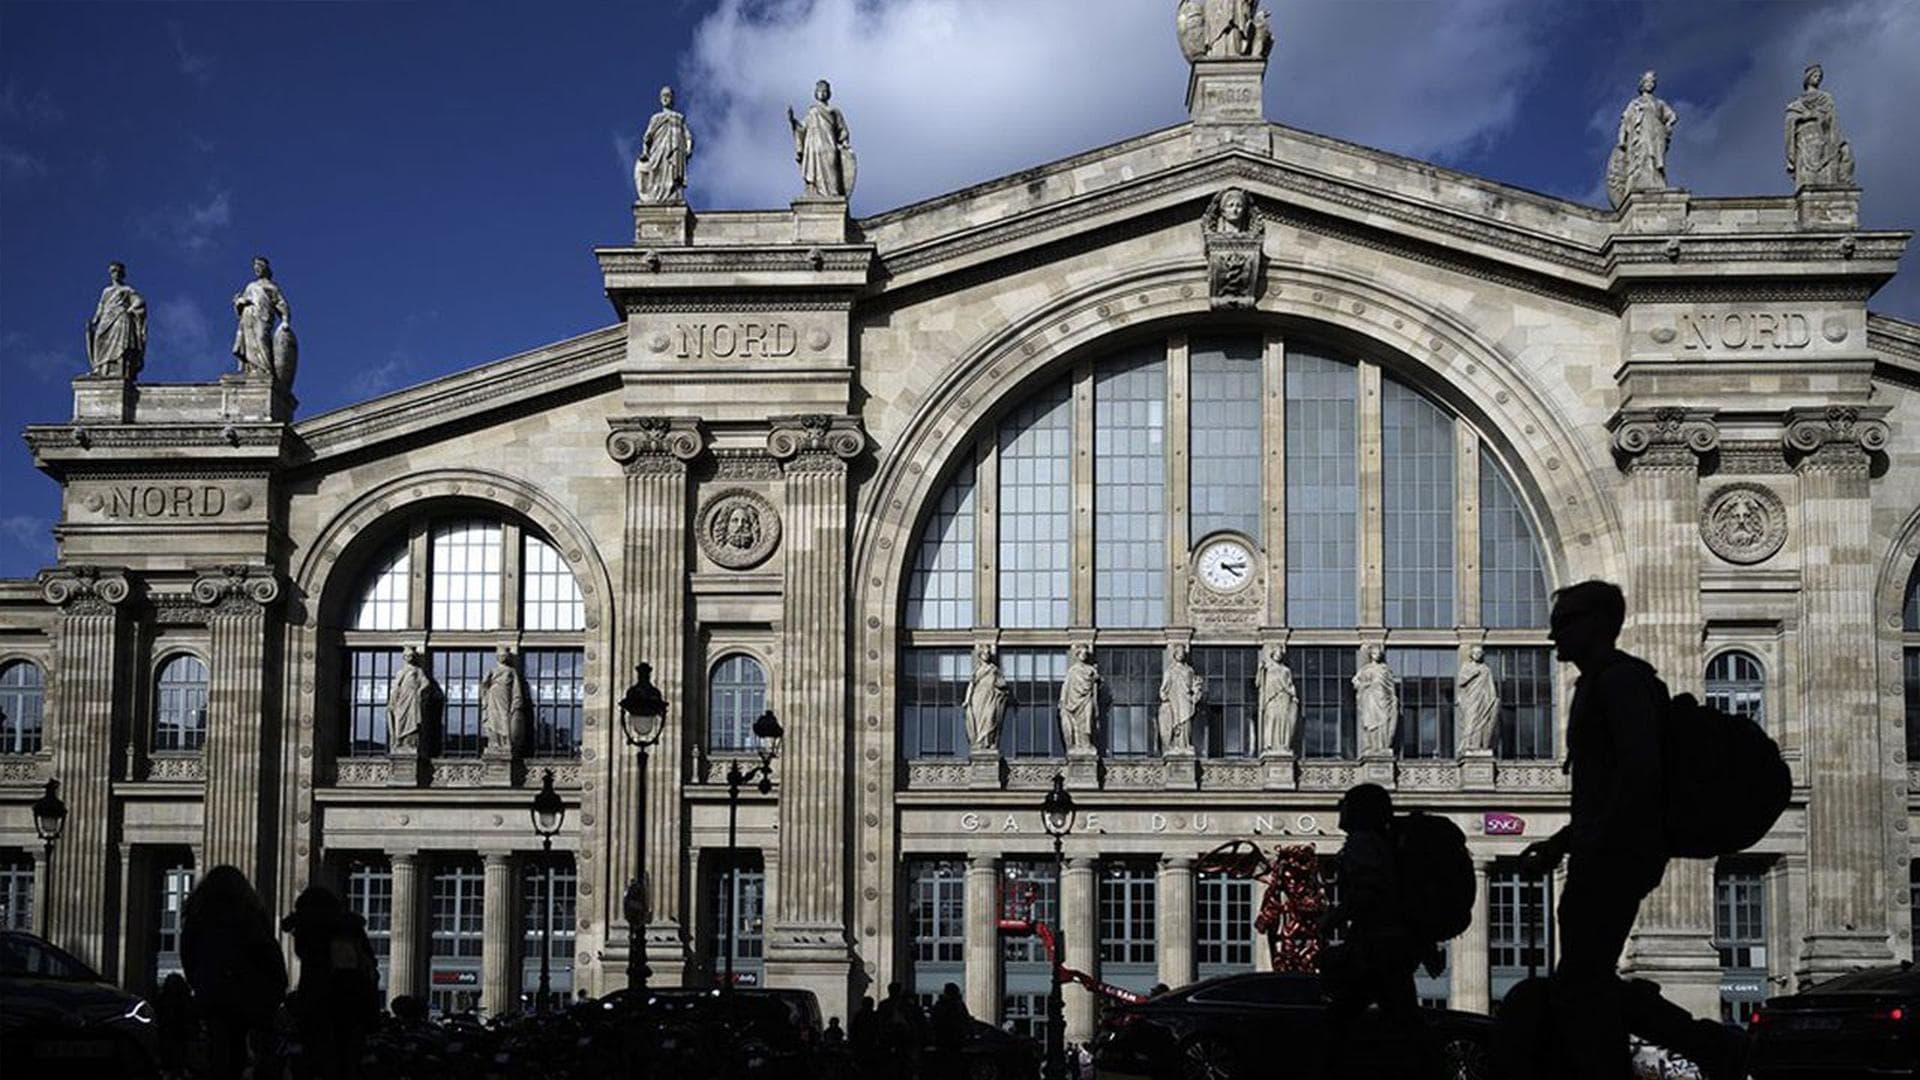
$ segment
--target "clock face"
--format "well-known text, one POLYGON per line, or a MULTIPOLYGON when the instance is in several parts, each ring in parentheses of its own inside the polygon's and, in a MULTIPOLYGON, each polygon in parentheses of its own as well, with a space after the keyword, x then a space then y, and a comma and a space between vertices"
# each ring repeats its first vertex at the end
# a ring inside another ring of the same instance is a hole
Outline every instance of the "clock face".
POLYGON ((1254 558, 1248 547, 1237 539, 1222 538, 1209 542, 1200 553, 1197 564, 1197 575, 1203 584, 1218 592, 1233 592, 1245 587, 1253 578, 1254 558))

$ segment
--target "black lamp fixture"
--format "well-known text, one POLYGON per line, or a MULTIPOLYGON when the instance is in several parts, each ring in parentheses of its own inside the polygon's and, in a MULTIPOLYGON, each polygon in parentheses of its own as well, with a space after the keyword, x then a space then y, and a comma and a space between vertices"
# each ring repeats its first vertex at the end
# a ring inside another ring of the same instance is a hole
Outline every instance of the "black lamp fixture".
MULTIPOLYGON (((1063 839, 1072 831, 1077 812, 1072 796, 1066 789, 1063 774, 1056 772, 1041 805, 1042 825, 1053 841, 1056 896, 1064 900, 1064 872, 1063 839)), ((1065 1080, 1071 1071, 1065 1059, 1064 1036, 1064 1016, 1060 967, 1061 957, 1057 954, 1052 960, 1047 1004, 1046 1051, 1042 1072, 1045 1080, 1065 1080)), ((1065 927, 1055 926, 1055 947, 1062 952, 1065 947, 1065 927)), ((1058 903, 1055 910, 1064 911, 1064 903, 1058 903)))
POLYGON ((551 996, 550 968, 552 949, 552 928, 554 908, 554 878, 552 862, 552 842, 564 823, 566 807, 554 787, 554 774, 550 768, 544 771, 542 787, 533 799, 529 810, 534 830, 542 839, 545 884, 544 889, 540 977, 535 1010, 543 1014, 547 1009, 551 996))
POLYGON ((45 793, 31 805, 35 829, 46 850, 41 872, 46 874, 49 884, 40 891, 43 899, 38 915, 41 937, 47 936, 48 912, 53 894, 50 886, 52 862, 55 844, 62 834, 67 815, 67 806, 58 794, 59 780, 48 778, 45 793))
POLYGON ((1043 799, 1041 811, 1043 826, 1051 837, 1060 838, 1071 832, 1076 816, 1076 808, 1071 795, 1065 788, 1063 774, 1056 772, 1050 788, 1043 799))
POLYGON ((544 841, 550 842, 561 830, 566 812, 565 804, 554 787, 554 773, 550 768, 544 771, 542 786, 532 801, 530 812, 534 830, 544 841))
MULTIPOLYGON (((758 742, 759 763, 748 769, 743 769, 738 759, 731 761, 725 777, 728 789, 728 806, 726 860, 727 873, 737 882, 739 867, 737 849, 737 813, 741 787, 750 780, 756 780, 756 790, 764 797, 772 792, 771 768, 784 735, 783 727, 771 709, 766 709, 753 722, 752 731, 758 742)), ((726 917, 722 990, 730 995, 734 986, 734 958, 739 913, 730 906, 726 917)))
POLYGON ((646 819, 649 751, 660 741, 666 726, 668 703, 653 681, 651 664, 643 662, 636 665, 636 678, 620 700, 622 733, 627 742, 638 754, 637 846, 635 875, 626 888, 622 906, 629 923, 629 986, 644 990, 651 972, 646 958, 645 933, 651 914, 646 851, 647 836, 646 819))
POLYGON ((664 732, 667 713, 667 701, 653 682, 651 664, 639 663, 636 669, 636 679, 620 700, 623 733, 629 745, 645 751, 657 744, 664 732))

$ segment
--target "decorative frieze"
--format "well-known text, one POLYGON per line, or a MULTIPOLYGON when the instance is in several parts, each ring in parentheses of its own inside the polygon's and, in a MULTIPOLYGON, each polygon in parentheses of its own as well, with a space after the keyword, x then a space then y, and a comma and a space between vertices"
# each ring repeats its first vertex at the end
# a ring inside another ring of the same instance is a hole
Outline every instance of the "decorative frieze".
POLYGON ((391 759, 385 756, 375 757, 347 757, 339 759, 335 764, 336 782, 341 787, 385 787, 389 785, 393 770, 391 759))
POLYGON ((1557 761, 1545 760, 1541 761, 1499 761, 1496 766, 1496 788, 1501 791, 1561 791, 1570 788, 1569 778, 1557 761))
POLYGON ((156 782, 201 782, 207 779, 206 758, 199 752, 186 753, 157 753, 150 755, 145 763, 145 779, 156 782))
POLYGON ((0 786, 41 786, 51 776, 51 755, 45 752, 36 754, 0 754, 0 786))

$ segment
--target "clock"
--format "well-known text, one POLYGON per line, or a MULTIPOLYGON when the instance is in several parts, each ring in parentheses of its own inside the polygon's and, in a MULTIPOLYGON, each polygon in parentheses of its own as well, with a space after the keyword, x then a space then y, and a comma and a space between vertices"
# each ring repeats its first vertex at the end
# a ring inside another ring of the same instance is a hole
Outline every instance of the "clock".
POLYGON ((1235 537, 1224 536, 1208 540, 1201 546, 1196 563, 1196 576, 1203 585, 1217 593, 1234 593, 1244 588, 1254 579, 1255 561, 1253 553, 1245 542, 1235 537))

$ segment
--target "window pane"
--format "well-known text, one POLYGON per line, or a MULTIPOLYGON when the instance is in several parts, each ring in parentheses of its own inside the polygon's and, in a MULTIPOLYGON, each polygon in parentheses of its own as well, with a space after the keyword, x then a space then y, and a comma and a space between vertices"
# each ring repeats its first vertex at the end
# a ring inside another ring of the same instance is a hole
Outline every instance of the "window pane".
POLYGON ((1454 625, 1454 427, 1451 418, 1414 390, 1389 379, 1382 384, 1382 439, 1385 620, 1388 627, 1450 627, 1454 625))
POLYGON ((1450 758, 1454 755, 1455 733, 1455 678, 1459 664, 1457 651, 1449 648, 1396 648, 1388 650, 1387 661, 1400 680, 1400 714, 1397 750, 1402 758, 1450 758))
POLYGON ((574 757, 580 753, 584 708, 584 650, 577 649, 527 649, 523 655, 522 665, 533 707, 532 754, 537 757, 574 757))
POLYGON ((938 993, 946 981, 964 983, 965 863, 957 860, 915 860, 908 863, 906 900, 909 908, 905 922, 911 935, 907 944, 912 990, 924 1000, 938 993))
POLYGON ((1500 1001, 1513 986, 1533 973, 1546 973, 1549 969, 1550 928, 1547 917, 1548 883, 1542 878, 1525 878, 1515 869, 1498 867, 1488 876, 1489 910, 1488 955, 1492 1000, 1500 1001))
POLYGON ((436 958, 478 958, 482 955, 484 938, 484 896, 483 873, 479 865, 462 861, 442 866, 433 873, 431 893, 431 955, 436 958))
POLYGON ((31 855, 18 851, 0 852, 0 929, 15 930, 32 930, 36 926, 33 905, 35 868, 31 855))
POLYGON ((38 753, 42 747, 44 706, 44 684, 43 673, 37 664, 23 660, 9 663, 0 668, 0 753, 38 753))
POLYGON ((523 622, 526 629, 537 631, 579 631, 585 628, 584 602, 576 579, 558 551, 541 538, 528 533, 523 536, 523 622))
POLYGON ((389 747, 387 700, 393 678, 402 662, 400 651, 391 649, 353 649, 346 653, 347 685, 347 751, 350 756, 387 754, 389 747))
POLYGON ((1286 547, 1288 624, 1297 627, 1344 627, 1358 624, 1356 550, 1358 525, 1356 367, 1308 354, 1289 352, 1286 367, 1286 547))
POLYGON ((521 902, 523 927, 521 993, 537 1003, 542 943, 550 926, 551 951, 548 960, 550 992, 555 1002, 563 1002, 571 997, 578 879, 572 854, 555 852, 550 869, 542 857, 529 857, 523 868, 521 883, 521 902), (552 885, 550 898, 548 886, 549 879, 552 885))
POLYGON ((153 979, 156 983, 163 982, 167 975, 182 971, 180 957, 182 917, 186 900, 192 890, 196 877, 194 869, 190 863, 182 861, 161 867, 157 884, 159 894, 156 907, 157 917, 155 927, 153 979))
POLYGON ((1714 941, 1721 968, 1721 1012, 1723 1021, 1745 1026, 1768 995, 1770 970, 1767 946, 1765 870, 1761 867, 1729 861, 1716 867, 1714 941))
POLYGON ((1547 626, 1548 602, 1543 556, 1531 524, 1507 476, 1493 456, 1483 446, 1479 461, 1481 510, 1480 525, 1480 557, 1482 581, 1481 616, 1484 625, 1491 628, 1531 628, 1547 626))
POLYGON ((743 654, 734 654, 723 659, 712 670, 709 687, 709 747, 714 750, 741 751, 758 748, 758 741, 752 733, 752 724, 766 709, 767 680, 764 668, 756 659, 743 654))
POLYGON ((1165 412, 1166 374, 1163 347, 1156 343, 1131 357, 1109 361, 1096 369, 1094 384, 1095 464, 1095 625, 1111 627, 1145 627, 1162 625, 1166 618, 1165 412))
POLYGON ((432 532, 431 628, 444 631, 478 631, 499 629, 502 588, 503 527, 496 522, 458 521, 436 525, 432 532))
POLYGON ((381 559, 370 583, 361 595, 352 622, 353 629, 382 631, 408 629, 410 592, 410 552, 404 541, 381 559))
POLYGON ((900 688, 902 748, 907 757, 951 757, 967 755, 963 708, 972 663, 967 649, 910 649, 903 651, 900 688))
POLYGON ((712 964, 715 979, 723 982, 727 968, 728 926, 732 927, 732 973, 736 985, 761 986, 764 945, 765 876, 758 852, 742 852, 734 864, 716 859, 711 872, 711 916, 705 955, 712 964))
POLYGON ((1496 755, 1502 759, 1549 759, 1555 757, 1554 740, 1553 682, 1550 647, 1487 647, 1483 657, 1494 675, 1499 693, 1500 705, 1495 746, 1496 755))
POLYGON ((1737 650, 1731 650, 1717 655, 1710 660, 1706 671, 1704 691, 1706 704, 1730 714, 1749 718, 1764 727, 1766 723, 1764 713, 1765 687, 1764 673, 1759 661, 1752 654, 1737 650))
POLYGON ((1154 865, 1144 862, 1117 861, 1104 864, 1099 877, 1098 907, 1100 971, 1103 981, 1139 991, 1149 990, 1157 978, 1157 877, 1154 865))
POLYGON ((1908 753, 1910 761, 1920 757, 1920 648, 1906 648, 1903 653, 1903 679, 1908 753))
POLYGON ((1254 970, 1254 943, 1253 932, 1255 881, 1215 873, 1202 873, 1196 878, 1196 960, 1201 978, 1234 972, 1254 970))
POLYGON ((1196 750, 1203 757, 1234 757, 1251 755, 1257 751, 1256 731, 1258 694, 1255 683, 1258 665, 1258 650, 1250 647, 1196 647, 1191 650, 1192 665, 1206 679, 1206 695, 1196 719, 1196 750))
POLYGON ((1095 651, 1095 662, 1103 681, 1101 696, 1102 722, 1095 738, 1103 741, 1104 752, 1110 756, 1148 755, 1156 752, 1158 736, 1157 716, 1164 655, 1159 648, 1102 648, 1095 651))
POLYGON ((1357 647, 1337 646, 1333 647, 1295 647, 1288 650, 1289 665, 1293 667, 1299 694, 1301 755, 1307 758, 1353 758, 1357 752, 1357 708, 1351 680, 1357 670, 1357 647))
POLYGON ((168 660, 162 667, 157 686, 155 720, 152 749, 159 752, 199 750, 205 743, 208 700, 208 673, 205 664, 195 656, 181 655, 168 660))
POLYGON ((1908 631, 1920 631, 1920 562, 1916 564, 1910 575, 1903 606, 1903 628, 1908 631))
POLYGON ((1001 658, 1003 672, 1010 685, 1010 697, 1003 721, 1001 746, 1006 757, 1059 757, 1065 754, 1057 720, 1059 699, 1069 658, 1063 650, 1009 650, 1003 652, 1001 658))
MULTIPOLYGON (((1003 867, 1003 911, 1016 910, 1008 903, 1016 894, 1022 899, 1017 908, 1022 916, 1055 929, 1059 928, 1059 884, 1054 862, 1050 859, 1007 859, 1003 867)), ((1046 951, 1037 934, 1008 934, 1002 934, 1004 959, 1009 964, 1040 964, 1039 973, 1045 973, 1046 951)))
POLYGON ((921 533, 909 579, 906 622, 910 629, 964 629, 973 625, 975 538, 975 471, 971 463, 972 449, 962 452, 969 460, 949 483, 921 533))
POLYGON ((370 944, 377 960, 381 990, 387 988, 391 948, 393 907, 392 900, 392 876, 389 864, 383 860, 376 862, 353 861, 347 868, 345 899, 349 909, 362 917, 370 944))
POLYGON ((439 732, 439 744, 434 756, 475 756, 480 753, 482 740, 482 680, 492 665, 493 656, 490 650, 433 650, 432 655, 434 675, 444 694, 444 705, 439 732))
POLYGON ((1196 338, 1190 346, 1191 419, 1189 442, 1191 462, 1191 535, 1196 543, 1213 532, 1231 528, 1259 540, 1264 500, 1262 482, 1262 341, 1255 336, 1217 339, 1196 338))
POLYGON ((1070 387, 1065 380, 1043 391, 1008 415, 1000 427, 999 622, 1005 628, 1061 628, 1067 626, 1072 512, 1070 451, 1072 422, 1070 387))

